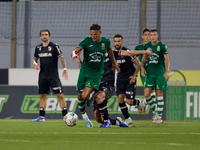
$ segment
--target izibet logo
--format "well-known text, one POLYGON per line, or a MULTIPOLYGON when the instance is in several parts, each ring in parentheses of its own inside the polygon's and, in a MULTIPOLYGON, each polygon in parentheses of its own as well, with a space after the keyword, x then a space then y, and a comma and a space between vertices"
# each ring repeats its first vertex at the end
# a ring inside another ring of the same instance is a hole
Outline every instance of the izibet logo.
MULTIPOLYGON (((21 112, 24 113, 38 113, 39 109, 39 104, 40 100, 39 95, 25 95, 21 108, 21 112)), ((58 100, 56 96, 47 96, 47 102, 46 109, 46 113, 55 113, 60 114, 61 112, 61 108, 60 108, 58 100)), ((109 114, 121 114, 121 110, 120 110, 117 98, 117 96, 111 96, 113 97, 109 99, 107 105, 109 114)), ((67 105, 68 111, 73 112, 75 112, 77 108, 78 101, 77 99, 77 95, 64 95, 67 105)), ((138 112, 137 108, 134 107, 136 106, 131 106, 131 108, 128 104, 127 106, 130 114, 138 114, 138 112)), ((143 99, 143 96, 138 96, 135 98, 139 99, 143 99)), ((147 110, 146 114, 150 113, 149 112, 149 108, 147 108, 147 110)))
POLYGON ((6 103, 7 102, 9 95, 0 95, 0 111, 1 113, 4 103, 6 103))

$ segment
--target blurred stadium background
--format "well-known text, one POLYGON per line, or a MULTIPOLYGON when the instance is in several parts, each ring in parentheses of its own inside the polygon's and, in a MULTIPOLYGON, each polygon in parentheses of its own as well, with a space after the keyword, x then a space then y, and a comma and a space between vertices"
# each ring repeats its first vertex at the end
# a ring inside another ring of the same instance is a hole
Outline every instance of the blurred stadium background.
POLYGON ((138 44, 140 43, 141 32, 144 27, 153 28, 158 28, 160 35, 160 40, 168 45, 171 62, 171 69, 176 70, 199 70, 200 58, 199 60, 200 53, 199 49, 200 45, 200 30, 199 26, 200 22, 200 0, 114 0, 95 0, 91 1, 62 0, 55 1, 35 0, 19 0, 16 4, 8 0, 9 2, 5 2, 6 0, 1 0, 0 5, 0 68, 33 68, 32 63, 31 65, 35 46, 41 42, 39 38, 39 31, 43 28, 47 28, 52 32, 51 41, 58 43, 62 50, 67 61, 68 68, 74 69, 78 68, 77 64, 71 61, 70 54, 74 48, 84 37, 89 36, 89 28, 93 23, 97 23, 102 26, 103 36, 108 37, 112 42, 112 37, 116 34, 122 34, 124 37, 124 45, 132 49, 138 44), (16 64, 11 57, 13 54, 13 59, 16 55, 16 64), (16 54, 15 54, 13 49, 16 45, 16 54))

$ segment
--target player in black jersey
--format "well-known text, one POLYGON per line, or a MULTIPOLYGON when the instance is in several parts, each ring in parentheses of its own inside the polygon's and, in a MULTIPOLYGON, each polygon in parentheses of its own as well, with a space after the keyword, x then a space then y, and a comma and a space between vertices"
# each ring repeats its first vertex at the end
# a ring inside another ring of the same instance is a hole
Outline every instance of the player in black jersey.
POLYGON ((31 121, 36 122, 45 122, 45 117, 46 101, 46 97, 49 92, 50 87, 56 95, 59 101, 60 107, 62 110, 63 117, 67 114, 67 107, 66 102, 63 95, 63 90, 62 85, 59 78, 58 69, 58 58, 60 59, 63 67, 63 72, 62 76, 67 80, 68 80, 68 75, 66 66, 66 62, 61 50, 58 45, 54 43, 49 41, 50 36, 50 32, 48 29, 44 29, 40 31, 40 37, 42 41, 42 43, 35 48, 35 52, 33 60, 33 65, 36 70, 40 70, 39 75, 38 85, 39 85, 40 105, 39 117, 31 121), (40 65, 38 65, 38 59, 40 59, 40 65))
MULTIPOLYGON (((126 104, 133 105, 137 105, 139 107, 137 108, 142 108, 143 113, 142 113, 144 116, 144 111, 145 107, 143 103, 138 100, 135 99, 136 89, 136 77, 140 69, 141 65, 140 61, 138 60, 136 56, 120 56, 116 58, 117 62, 118 63, 120 68, 120 72, 117 75, 117 84, 116 82, 117 87, 117 91, 116 91, 119 103, 120 108, 122 112, 122 113, 126 120, 125 122, 127 125, 132 124, 132 120, 128 112, 128 108, 127 108, 126 104), (126 95, 126 102, 127 103, 125 103, 124 99, 126 95)), ((119 51, 124 50, 128 51, 130 50, 122 46, 123 44, 123 39, 122 35, 118 34, 113 37, 113 39, 115 50, 113 51, 121 52, 119 51)))
MULTIPOLYGON (((113 96, 114 92, 115 73, 115 71, 112 67, 112 61, 108 54, 109 53, 105 53, 104 66, 104 73, 100 83, 99 90, 94 92, 93 95, 93 101, 94 99, 93 107, 94 115, 98 123, 102 123, 102 125, 98 127, 101 127, 99 128, 111 127, 111 125, 118 125, 121 127, 130 127, 124 123, 121 118, 122 117, 118 117, 115 119, 110 118, 108 114, 107 107, 107 101, 113 96)), ((80 69, 82 63, 80 59, 80 57, 79 58, 78 56, 77 61, 80 69)), ((115 57, 119 56, 118 55, 118 52, 114 52, 115 57)))

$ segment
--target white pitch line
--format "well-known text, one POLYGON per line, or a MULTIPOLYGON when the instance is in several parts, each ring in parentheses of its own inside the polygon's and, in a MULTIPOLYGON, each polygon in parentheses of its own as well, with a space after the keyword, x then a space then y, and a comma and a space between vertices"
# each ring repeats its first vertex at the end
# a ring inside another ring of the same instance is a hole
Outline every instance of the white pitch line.
POLYGON ((12 140, 4 139, 0 139, 0 141, 13 142, 28 142, 28 140, 12 140))
POLYGON ((91 134, 95 134, 100 135, 98 134, 111 135, 123 135, 121 134, 126 135, 154 135, 152 134, 157 135, 200 135, 200 133, 128 133, 112 132, 105 132, 107 133, 99 132, 0 132, 0 134, 86 134, 84 135, 91 134))

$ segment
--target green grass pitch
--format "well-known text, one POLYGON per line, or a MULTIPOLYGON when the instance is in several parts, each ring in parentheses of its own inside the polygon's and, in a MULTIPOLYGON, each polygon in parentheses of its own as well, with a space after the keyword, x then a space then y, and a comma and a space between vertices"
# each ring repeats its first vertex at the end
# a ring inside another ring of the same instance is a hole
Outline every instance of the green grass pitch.
POLYGON ((162 124, 152 124, 151 121, 139 121, 135 120, 133 124, 128 128, 121 128, 117 126, 113 126, 110 128, 97 128, 100 124, 93 120, 94 128, 87 128, 83 120, 79 120, 77 126, 73 127, 69 127, 61 120, 46 119, 46 122, 31 122, 31 120, 25 119, 0 119, 0 150, 71 150, 69 149, 76 150, 134 150, 132 149, 141 150, 147 149, 150 150, 200 150, 200 121, 166 121, 162 124))

